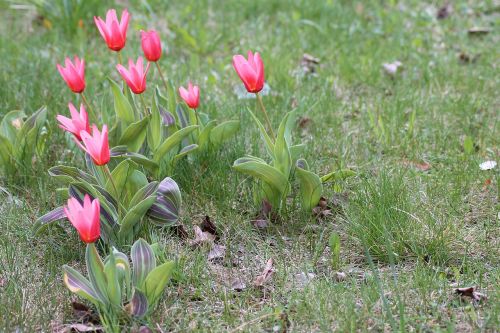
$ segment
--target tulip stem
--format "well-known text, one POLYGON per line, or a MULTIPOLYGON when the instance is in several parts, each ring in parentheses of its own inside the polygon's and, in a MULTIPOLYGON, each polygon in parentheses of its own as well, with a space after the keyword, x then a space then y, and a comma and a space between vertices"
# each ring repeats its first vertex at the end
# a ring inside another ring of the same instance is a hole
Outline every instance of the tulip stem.
POLYGON ((83 92, 79 95, 81 95, 83 101, 86 106, 87 110, 88 109, 91 116, 95 121, 99 120, 97 118, 97 116, 94 112, 93 109, 85 96, 83 92))
MULTIPOLYGON (((122 56, 120 51, 117 51, 118 60, 119 64, 123 64, 122 56)), ((123 94, 127 93, 126 92, 126 86, 127 85, 123 84, 123 94)))
POLYGON ((160 68, 160 66, 157 60, 155 63, 155 64, 158 70, 159 75, 165 87, 166 91, 167 94, 168 92, 168 85, 166 80, 160 68))
POLYGON ((139 93, 141 100, 141 102, 143 105, 145 112, 144 116, 147 117, 148 115, 148 111, 146 103, 142 93, 140 95, 139 93))
POLYGON ((268 127, 272 136, 272 141, 276 140, 275 139, 275 136, 271 123, 269 119, 268 114, 263 103, 261 95, 258 93, 256 93, 256 98, 257 96, 258 103, 263 113, 268 127))

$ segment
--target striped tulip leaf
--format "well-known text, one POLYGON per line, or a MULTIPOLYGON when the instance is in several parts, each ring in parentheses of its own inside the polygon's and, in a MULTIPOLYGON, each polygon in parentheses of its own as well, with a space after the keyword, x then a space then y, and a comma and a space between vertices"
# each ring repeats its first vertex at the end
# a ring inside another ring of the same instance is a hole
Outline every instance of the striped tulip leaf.
POLYGON ((141 318, 142 317, 147 313, 148 309, 148 301, 144 293, 137 289, 134 289, 133 295, 130 301, 125 307, 125 309, 128 314, 137 318, 141 318))
POLYGON ((198 149, 199 146, 196 144, 192 144, 182 148, 178 154, 174 156, 174 160, 180 159, 181 158, 194 151, 198 149))
POLYGON ((73 181, 84 181, 91 184, 97 184, 97 181, 95 177, 75 167, 60 165, 48 169, 48 172, 50 175, 66 183, 69 183, 73 181))
POLYGON ((68 289, 72 292, 88 300, 97 306, 104 304, 104 302, 94 289, 91 284, 84 276, 74 269, 66 265, 62 266, 63 272, 63 280, 68 289))
POLYGON ((58 207, 42 216, 37 219, 33 227, 33 234, 38 235, 45 227, 54 222, 62 219, 67 217, 66 216, 63 207, 61 206, 62 207, 58 207))
POLYGON ((140 222, 144 216, 155 202, 156 200, 156 195, 152 195, 141 201, 136 205, 130 208, 120 223, 120 228, 118 234, 121 240, 133 239, 133 230, 140 222))
POLYGON ((153 269, 147 276, 145 280, 143 290, 147 298, 150 305, 155 304, 163 292, 174 271, 176 266, 174 261, 169 261, 153 269))
POLYGON ((116 266, 116 262, 114 253, 112 251, 111 254, 106 258, 104 266, 104 274, 106 278, 107 286, 106 291, 111 305, 118 308, 121 307, 122 300, 121 287, 120 279, 121 275, 116 266))
POLYGON ((182 202, 180 190, 176 182, 171 177, 167 177, 159 184, 157 192, 156 200, 147 213, 153 223, 155 223, 159 225, 172 224, 176 223, 178 219, 182 202))
POLYGON ((141 238, 135 242, 132 247, 131 251, 132 267, 133 265, 132 277, 133 285, 142 290, 142 287, 148 274, 155 269, 156 265, 156 260, 154 252, 152 248, 144 239, 141 238))
POLYGON ((104 271, 104 265, 98 253, 94 243, 88 243, 86 249, 86 263, 89 279, 93 287, 100 299, 102 299, 104 304, 109 304, 109 298, 107 288, 108 283, 106 275, 104 271))

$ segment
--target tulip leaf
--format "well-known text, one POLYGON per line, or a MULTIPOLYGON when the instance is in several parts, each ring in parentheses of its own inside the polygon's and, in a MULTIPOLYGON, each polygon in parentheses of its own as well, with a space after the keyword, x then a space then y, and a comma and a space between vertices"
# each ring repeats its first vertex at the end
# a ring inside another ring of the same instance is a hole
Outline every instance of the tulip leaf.
POLYGON ((51 167, 47 172, 52 176, 66 183, 74 181, 84 181, 91 184, 97 184, 97 181, 95 177, 75 167, 61 165, 57 165, 59 166, 51 167))
POLYGON ((97 306, 104 304, 104 300, 98 295, 91 284, 84 276, 74 269, 64 264, 62 268, 64 273, 63 280, 68 289, 72 292, 88 300, 97 306))
POLYGON ((126 145, 129 151, 133 152, 137 152, 141 148, 144 141, 146 137, 148 125, 151 117, 148 116, 137 122, 130 124, 124 131, 119 141, 119 145, 126 145))
POLYGON ((130 208, 136 205, 141 201, 148 197, 156 194, 158 186, 158 182, 154 181, 146 185, 142 188, 138 190, 134 196, 132 198, 129 204, 129 208, 130 208))
POLYGON ((290 153, 285 135, 286 127, 287 123, 290 113, 287 113, 280 124, 277 135, 276 142, 274 148, 274 167, 284 174, 288 180, 291 168, 291 158, 290 153))
POLYGON ((130 201, 139 189, 148 184, 146 176, 136 168, 138 167, 136 163, 129 159, 127 159, 118 164, 111 173, 113 182, 108 179, 105 187, 108 192, 113 194, 114 197, 120 199, 120 202, 127 206, 130 201), (116 191, 114 190, 116 185, 116 191))
POLYGON ((322 182, 319 176, 312 172, 308 170, 307 162, 303 159, 299 159, 296 163, 297 168, 296 171, 296 175, 299 182, 300 188, 301 205, 303 210, 309 212, 317 205, 321 197, 323 190, 322 182))
MULTIPOLYGON (((124 293, 126 299, 129 299, 130 293, 131 292, 130 287, 131 287, 130 283, 131 279, 131 269, 128 256, 121 252, 120 252, 114 248, 112 250, 112 254, 114 258, 115 265, 118 282, 123 288, 124 293)), ((109 263, 111 255, 108 255, 104 262, 105 267, 109 263)))
POLYGON ((7 169, 9 169, 13 166, 11 166, 11 161, 13 149, 13 147, 10 141, 5 137, 1 135, 0 136, 0 170, 2 166, 6 168, 7 169))
POLYGON ((182 202, 180 189, 175 181, 171 177, 166 177, 158 186, 156 201, 151 207, 147 214, 150 218, 152 222, 159 225, 172 224, 176 223, 179 217, 180 208, 182 202))
POLYGON ((90 281, 93 287, 100 299, 102 299, 105 304, 109 304, 109 300, 107 290, 107 279, 104 270, 104 266, 102 261, 98 253, 94 243, 88 243, 86 250, 86 263, 87 269, 89 276, 90 281))
POLYGON ((286 192, 289 184, 288 179, 282 172, 275 168, 267 164, 260 162, 256 161, 248 160, 248 158, 242 158, 244 159, 239 159, 234 162, 233 167, 236 170, 242 173, 250 175, 259 179, 263 181, 267 184, 271 186, 275 189, 282 194, 286 192))
POLYGON ((179 159, 192 152, 198 149, 199 146, 196 144, 192 144, 182 148, 180 152, 176 155, 174 156, 174 160, 175 160, 179 159))
POLYGON ((170 152, 170 150, 178 146, 183 139, 199 127, 197 125, 193 125, 181 129, 173 134, 164 141, 157 149, 154 154, 154 161, 159 162, 166 154, 170 152))
POLYGON ((258 127, 259 128, 261 137, 265 144, 266 150, 272 159, 274 159, 274 145, 273 141, 269 136, 265 128, 256 116, 249 109, 248 111, 254 120, 258 127))
POLYGON ((144 292, 148 300, 149 304, 155 304, 163 292, 175 269, 175 262, 169 261, 153 269, 147 276, 144 282, 144 292))
POLYGON ((144 239, 141 238, 133 244, 131 251, 131 256, 133 268, 132 277, 133 285, 134 285, 141 290, 148 274, 156 268, 156 260, 154 252, 152 248, 144 239))
POLYGON ((66 215, 62 206, 58 207, 42 216, 38 218, 35 222, 33 226, 33 234, 35 235, 39 235, 42 230, 51 223, 66 218, 66 215))
POLYGON ((321 177, 321 181, 324 183, 327 182, 332 181, 345 180, 344 179, 352 177, 356 175, 356 172, 352 170, 348 169, 342 169, 330 173, 321 177))
POLYGON ((142 317, 147 313, 148 309, 148 301, 144 293, 137 289, 134 289, 134 292, 132 297, 130 301, 125 307, 126 311, 132 316, 137 318, 141 318, 142 317))
POLYGON ((134 226, 138 224, 156 200, 156 196, 154 195, 148 197, 137 204, 128 210, 128 211, 121 221, 120 225, 120 229, 118 234, 121 239, 128 239, 132 238, 131 232, 134 226))
POLYGON ((114 96, 114 105, 116 116, 121 120, 127 125, 133 123, 136 119, 134 110, 131 105, 129 101, 123 93, 121 88, 115 81, 110 78, 107 78, 111 84, 112 91, 114 96))
POLYGON ((26 116, 24 112, 19 110, 15 110, 7 113, 3 118, 0 124, 0 135, 6 138, 9 142, 13 143, 16 141, 17 135, 19 131, 16 126, 22 126, 24 116, 26 116))
POLYGON ((291 159, 293 164, 303 153, 305 148, 305 145, 303 144, 297 144, 299 145, 294 145, 289 147, 291 159))
POLYGON ((151 119, 149 123, 147 134, 147 140, 149 148, 154 151, 158 147, 161 142, 162 136, 162 121, 160 113, 160 108, 158 99, 156 94, 154 94, 153 99, 151 111, 151 119))
POLYGON ((47 111, 46 107, 42 107, 38 110, 25 121, 21 128, 19 132, 14 146, 15 150, 16 159, 18 163, 25 167, 31 166, 32 162, 33 154, 37 146, 38 137, 41 135, 40 131, 46 119, 47 111))
POLYGON ((216 146, 221 144, 236 134, 240 128, 240 122, 237 120, 231 120, 222 123, 213 128, 210 134, 210 142, 216 146))
POLYGON ((117 271, 115 257, 112 251, 111 254, 107 257, 107 261, 104 265, 104 274, 106 278, 107 285, 107 289, 106 289, 109 300, 112 306, 117 308, 121 307, 121 285, 119 281, 119 275, 117 271))
POLYGON ((115 158, 128 158, 137 163, 138 164, 143 166, 149 170, 154 172, 158 168, 158 164, 145 156, 138 153, 128 152, 127 146, 114 146, 110 151, 111 156, 115 158))
POLYGON ((198 138, 198 145, 200 146, 200 150, 203 150, 207 149, 210 139, 211 130, 216 126, 217 122, 213 120, 207 123, 203 128, 198 138))

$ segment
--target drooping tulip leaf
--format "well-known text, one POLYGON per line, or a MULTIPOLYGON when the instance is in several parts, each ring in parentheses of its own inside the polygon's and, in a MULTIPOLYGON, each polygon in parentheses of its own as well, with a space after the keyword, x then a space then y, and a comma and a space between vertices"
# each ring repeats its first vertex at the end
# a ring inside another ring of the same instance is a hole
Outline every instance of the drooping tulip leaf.
POLYGON ((54 222, 62 219, 67 217, 66 216, 63 207, 61 206, 62 207, 58 207, 42 216, 38 218, 35 222, 33 226, 33 234, 35 235, 39 235, 40 233, 45 227, 54 222))
POLYGON ((281 172, 277 169, 267 164, 261 162, 253 161, 248 161, 248 159, 242 158, 244 159, 239 159, 234 162, 233 167, 236 170, 242 173, 248 174, 261 180, 273 187, 281 193, 285 193, 289 185, 288 178, 281 172))
POLYGON ((117 118, 123 121, 127 125, 133 123, 136 119, 134 110, 131 105, 129 101, 123 93, 121 88, 115 81, 110 78, 108 78, 111 85, 112 90, 114 97, 114 105, 115 111, 117 118))
POLYGON ((301 205, 304 211, 310 212, 318 203, 321 197, 323 190, 322 182, 319 176, 312 172, 308 170, 307 162, 303 159, 299 159, 296 163, 297 168, 296 173, 297 178, 299 181, 300 189, 301 205))
POLYGON ((69 166, 60 165, 52 167, 47 171, 50 175, 66 183, 74 181, 84 181, 91 184, 97 184, 97 181, 95 177, 77 168, 69 166))
POLYGON ((159 165, 145 156, 138 153, 130 152, 127 150, 127 146, 116 146, 110 149, 110 153, 111 157, 116 158, 128 158, 138 164, 143 166, 150 171, 155 172, 159 165))
POLYGON ((68 289, 72 292, 88 300, 96 305, 103 305, 104 301, 98 294, 94 289, 90 282, 82 275, 74 269, 64 264, 62 268, 64 273, 63 280, 68 289))
POLYGON ((221 144, 233 136, 239 131, 240 127, 240 122, 237 120, 231 120, 222 123, 214 127, 210 133, 210 141, 213 145, 217 146, 221 144))
POLYGON ((352 177, 356 175, 356 172, 352 170, 348 169, 342 169, 330 173, 321 177, 321 180, 324 184, 325 182, 343 180, 347 178, 352 177))
POLYGON ((156 268, 156 260, 154 252, 152 248, 144 239, 141 238, 133 244, 131 251, 132 267, 133 267, 132 278, 133 283, 137 288, 142 289, 144 283, 148 274, 156 268))
POLYGON ((148 300, 148 304, 155 304, 163 292, 175 269, 175 264, 172 260, 157 267, 150 272, 145 279, 144 286, 143 290, 148 300))
POLYGON ((175 181, 171 177, 166 177, 159 185, 158 187, 156 200, 147 213, 153 223, 160 225, 172 224, 176 223, 179 217, 180 208, 182 202, 180 189, 175 181))
POLYGON ((196 144, 192 144, 182 148, 180 152, 174 156, 174 160, 177 160, 194 151, 198 149, 199 146, 196 144))
POLYGON ((141 120, 133 123, 128 126, 124 131, 122 135, 119 140, 119 145, 126 145, 129 151, 133 152, 137 152, 141 148, 144 141, 146 137, 148 127, 151 117, 147 116, 141 120))

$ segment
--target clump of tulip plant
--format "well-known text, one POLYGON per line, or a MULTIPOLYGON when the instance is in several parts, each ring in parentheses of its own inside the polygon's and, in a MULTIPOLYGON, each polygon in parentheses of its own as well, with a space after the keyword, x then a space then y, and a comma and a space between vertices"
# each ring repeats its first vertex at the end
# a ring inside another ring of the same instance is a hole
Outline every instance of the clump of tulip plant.
POLYGON ((270 205, 275 212, 281 211, 286 206, 286 199, 291 193, 293 179, 299 184, 299 200, 301 207, 304 211, 309 212, 319 203, 323 192, 323 183, 351 175, 351 172, 333 172, 321 177, 310 170, 307 161, 300 157, 305 146, 301 144, 293 145, 291 132, 294 124, 293 117, 293 112, 286 113, 280 124, 277 132, 275 133, 259 92, 264 88, 264 65, 259 53, 253 53, 249 50, 247 59, 241 55, 234 55, 233 60, 233 66, 249 93, 254 93, 265 120, 266 126, 262 124, 256 115, 248 110, 259 130, 264 145, 270 159, 270 163, 261 158, 249 155, 238 159, 234 162, 233 167, 236 171, 252 176, 257 180, 254 189, 254 197, 256 205, 260 205, 264 202, 270 205))
POLYGON ((153 310, 165 288, 175 268, 175 262, 169 261, 157 266, 156 258, 153 248, 144 239, 138 239, 131 248, 131 265, 128 256, 114 248, 103 260, 99 254, 95 245, 100 236, 100 206, 99 199, 92 199, 86 194, 81 204, 77 198, 70 198, 63 210, 66 216, 78 232, 82 241, 87 244, 85 259, 88 277, 67 265, 63 266, 63 280, 69 290, 94 304, 104 327, 107 332, 122 332, 121 325, 134 318, 142 318, 153 310))

